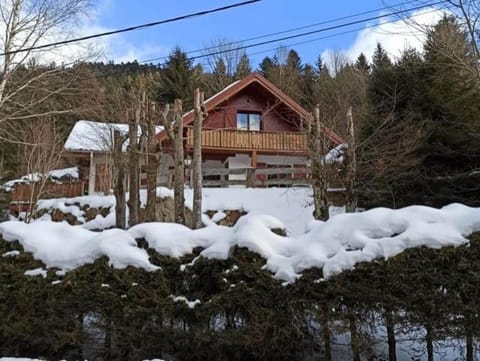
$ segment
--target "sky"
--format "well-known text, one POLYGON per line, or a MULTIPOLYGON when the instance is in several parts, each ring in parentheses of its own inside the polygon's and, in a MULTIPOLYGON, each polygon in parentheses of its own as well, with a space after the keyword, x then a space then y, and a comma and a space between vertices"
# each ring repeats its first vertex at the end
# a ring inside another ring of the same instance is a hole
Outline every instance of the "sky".
MULTIPOLYGON (((351 0, 324 1, 318 0, 263 0, 256 3, 212 14, 104 38, 96 41, 96 45, 103 49, 99 60, 107 61, 112 60, 117 63, 136 60, 142 62, 154 59, 153 63, 162 63, 174 47, 178 46, 188 52, 210 46, 219 38, 229 41, 240 41, 254 37, 319 23, 368 11, 378 10, 364 15, 310 27, 297 31, 251 41, 244 41, 243 45, 268 40, 389 13, 394 9, 409 8, 419 5, 422 1, 413 2, 406 0, 369 0, 365 1, 351 0), (386 4, 393 7, 385 8, 386 4)), ((332 52, 340 52, 353 60, 363 51, 370 59, 377 42, 381 42, 393 59, 408 46, 421 49, 424 38, 424 34, 411 25, 394 16, 384 18, 295 39, 285 40, 266 45, 247 49, 254 69, 265 56, 271 56, 280 45, 297 50, 303 62, 314 63, 320 54, 327 59, 332 52), (309 43, 297 44, 305 41, 309 43)), ((95 0, 95 9, 79 31, 82 35, 111 30, 165 19, 239 2, 241 0, 212 0, 206 1, 188 0, 95 0)), ((416 22, 427 25, 431 25, 440 19, 442 14, 438 7, 429 7, 409 14, 416 22)))

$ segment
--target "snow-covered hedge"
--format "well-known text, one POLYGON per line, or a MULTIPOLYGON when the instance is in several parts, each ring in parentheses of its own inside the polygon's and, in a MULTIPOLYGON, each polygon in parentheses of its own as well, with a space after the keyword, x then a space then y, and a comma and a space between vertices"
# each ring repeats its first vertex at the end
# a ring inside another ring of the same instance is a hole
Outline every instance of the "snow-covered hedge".
POLYGON ((467 235, 480 230, 480 209, 458 204, 453 204, 439 209, 422 206, 412 206, 397 210, 379 208, 360 213, 338 215, 325 222, 313 221, 305 233, 297 236, 280 236, 271 230, 285 228, 283 223, 273 216, 250 214, 242 217, 233 228, 213 224, 203 229, 193 230, 178 224, 151 222, 137 225, 125 231, 117 229, 94 232, 64 223, 38 222, 27 224, 19 222, 5 222, 0 224, 0 233, 5 241, 19 241, 27 252, 31 252, 35 258, 45 263, 47 267, 55 267, 65 270, 73 269, 103 256, 107 256, 112 266, 118 268, 132 266, 154 271, 160 268, 161 264, 152 264, 146 251, 138 247, 136 240, 143 239, 162 256, 179 257, 190 254, 198 247, 202 248, 200 255, 208 259, 227 259, 235 246, 246 248, 262 256, 266 261, 265 268, 272 272, 275 278, 291 283, 300 277, 304 269, 321 268, 325 278, 354 267, 357 263, 392 257, 409 248, 424 246, 434 248, 465 244, 467 235))

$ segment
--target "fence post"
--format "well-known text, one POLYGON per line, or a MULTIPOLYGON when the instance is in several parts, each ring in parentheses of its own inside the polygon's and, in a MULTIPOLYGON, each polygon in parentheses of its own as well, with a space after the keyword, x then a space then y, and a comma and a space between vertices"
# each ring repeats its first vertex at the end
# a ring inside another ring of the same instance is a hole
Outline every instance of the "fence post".
POLYGON ((253 168, 247 168, 246 171, 246 187, 249 188, 255 188, 255 169, 253 168))

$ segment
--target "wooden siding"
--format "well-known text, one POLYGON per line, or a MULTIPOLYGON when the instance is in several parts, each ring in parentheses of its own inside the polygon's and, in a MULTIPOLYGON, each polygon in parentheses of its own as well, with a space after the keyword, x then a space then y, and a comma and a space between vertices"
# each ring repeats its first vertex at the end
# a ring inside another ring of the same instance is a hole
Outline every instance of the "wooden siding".
MULTIPOLYGON (((66 183, 46 183, 42 192, 41 198, 60 198, 65 197, 69 198, 84 195, 85 187, 85 182, 81 181, 76 182, 66 183)), ((30 202, 31 196, 33 191, 33 199, 36 199, 38 192, 38 185, 34 183, 30 184, 26 183, 27 184, 16 184, 14 187, 12 197, 12 202, 17 203, 26 203, 30 202)))
MULTIPOLYGON (((202 149, 221 149, 244 150, 269 151, 291 153, 295 152, 302 153, 307 153, 306 137, 303 133, 295 132, 283 132, 247 131, 232 129, 202 129, 202 149)), ((193 128, 187 128, 187 146, 193 147, 193 128)))

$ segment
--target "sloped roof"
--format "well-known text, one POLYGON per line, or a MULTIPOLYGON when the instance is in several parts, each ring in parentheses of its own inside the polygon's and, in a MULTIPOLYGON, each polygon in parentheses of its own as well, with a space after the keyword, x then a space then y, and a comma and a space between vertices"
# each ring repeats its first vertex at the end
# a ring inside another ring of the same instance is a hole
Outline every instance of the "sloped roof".
MULTIPOLYGON (((299 104, 276 86, 261 75, 257 73, 251 73, 246 77, 231 84, 205 101, 206 112, 209 112, 241 91, 253 83, 257 83, 278 99, 303 119, 308 119, 309 113, 299 104)), ((194 119, 194 112, 192 110, 184 114, 183 119, 184 127, 192 123, 194 119)), ((329 135, 332 141, 337 144, 344 143, 343 139, 332 130, 329 135)), ((165 137, 165 133, 162 132, 157 135, 161 138, 165 137)))

